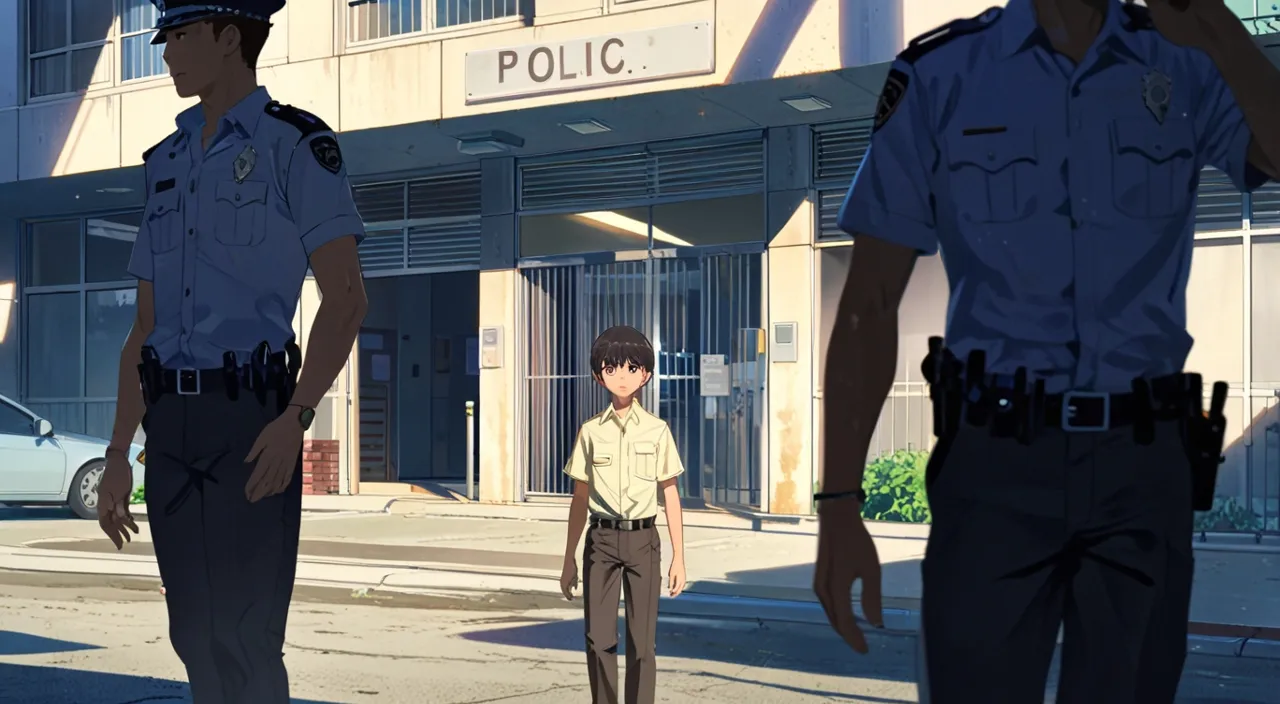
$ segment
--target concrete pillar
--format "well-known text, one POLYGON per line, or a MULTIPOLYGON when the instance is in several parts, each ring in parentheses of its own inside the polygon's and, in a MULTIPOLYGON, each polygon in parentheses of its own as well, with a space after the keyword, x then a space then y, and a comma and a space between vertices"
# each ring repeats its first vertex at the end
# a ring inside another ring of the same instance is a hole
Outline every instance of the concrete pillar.
POLYGON ((814 478, 814 388, 815 358, 813 344, 815 325, 812 301, 814 286, 814 258, 813 241, 815 209, 809 195, 812 132, 805 126, 769 130, 768 218, 769 236, 765 285, 770 348, 767 388, 768 392, 768 461, 765 473, 765 512, 793 515, 811 513, 814 478), (774 353, 777 325, 795 323, 795 361, 780 361, 774 353))
POLYGON ((482 160, 481 165, 482 202, 481 265, 479 300, 479 319, 481 343, 480 387, 477 424, 477 440, 479 444, 478 493, 481 503, 511 503, 521 499, 522 468, 524 464, 523 449, 519 443, 519 377, 517 288, 520 281, 516 268, 515 159, 508 157, 482 160), (484 330, 495 327, 499 332, 500 349, 486 350, 484 330))

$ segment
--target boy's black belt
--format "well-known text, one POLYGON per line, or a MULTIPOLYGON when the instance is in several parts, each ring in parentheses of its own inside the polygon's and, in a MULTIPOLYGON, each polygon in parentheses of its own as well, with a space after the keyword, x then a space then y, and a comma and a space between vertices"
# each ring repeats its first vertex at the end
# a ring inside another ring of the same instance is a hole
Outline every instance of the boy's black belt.
POLYGON ((650 517, 639 519, 617 519, 593 516, 591 516, 591 525, 594 527, 601 527, 614 530, 627 531, 643 530, 651 528, 655 525, 655 517, 650 517))

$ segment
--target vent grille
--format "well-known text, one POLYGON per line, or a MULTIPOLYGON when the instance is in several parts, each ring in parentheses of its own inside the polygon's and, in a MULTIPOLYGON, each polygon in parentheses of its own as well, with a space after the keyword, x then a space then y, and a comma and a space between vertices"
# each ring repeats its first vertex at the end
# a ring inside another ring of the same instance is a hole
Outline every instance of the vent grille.
POLYGON ((872 121, 868 119, 859 121, 849 126, 816 133, 814 137, 814 171, 813 180, 816 185, 842 184, 846 187, 851 183, 866 154, 870 144, 872 121))
POLYGON ((818 231, 817 235, 819 240, 851 239, 851 236, 840 230, 837 223, 838 215, 847 194, 847 190, 826 190, 818 193, 818 231))
POLYGON ((1213 167, 1207 167, 1202 170, 1196 197, 1195 214, 1195 226, 1198 231, 1221 230, 1241 229, 1244 216, 1244 201, 1243 194, 1237 190, 1225 173, 1213 167))
POLYGON ((367 274, 415 272, 424 273, 434 270, 478 268, 480 260, 481 202, 481 183, 479 171, 436 176, 409 181, 361 186, 353 189, 356 207, 367 228, 367 236, 358 249, 363 270, 367 274))
POLYGON ((765 164, 763 143, 756 135, 742 140, 717 145, 685 146, 654 145, 631 152, 554 161, 533 161, 521 164, 520 206, 522 210, 598 207, 604 204, 643 201, 654 197, 740 190, 744 191, 764 189, 765 164))

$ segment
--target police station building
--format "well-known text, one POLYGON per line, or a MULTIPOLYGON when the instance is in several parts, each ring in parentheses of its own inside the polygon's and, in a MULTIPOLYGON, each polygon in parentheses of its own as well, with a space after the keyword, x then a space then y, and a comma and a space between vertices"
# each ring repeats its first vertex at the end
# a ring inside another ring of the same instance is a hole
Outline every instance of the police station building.
MULTIPOLYGON (((277 100, 311 111, 337 130, 368 236, 360 248, 371 309, 348 366, 317 413, 312 440, 328 441, 337 476, 312 468, 311 492, 372 493, 397 482, 461 488, 467 465, 467 403, 474 402, 475 464, 482 501, 527 502, 570 490, 561 471, 577 426, 608 402, 589 376, 587 352, 594 335, 613 324, 633 324, 653 340, 659 366, 642 402, 670 422, 688 469, 681 488, 690 501, 783 514, 808 513, 818 477, 823 353, 852 246, 834 227, 836 211, 868 145, 869 122, 890 61, 908 40, 952 19, 978 15, 994 0, 289 0, 260 59, 259 78, 277 100)), ((148 45, 155 16, 150 0, 0 0, 0 391, 66 430, 106 436, 112 423, 119 351, 132 320, 135 294, 124 268, 143 212, 141 153, 174 130, 174 116, 191 103, 176 97, 158 48, 148 45)), ((1265 530, 1275 530, 1280 477, 1280 425, 1271 410, 1280 391, 1280 291, 1265 273, 1280 270, 1280 190, 1273 185, 1249 198, 1233 191, 1223 175, 1208 170, 1202 177, 1188 308, 1195 344, 1189 367, 1231 384, 1229 458, 1218 491, 1265 530)), ((946 281, 937 257, 921 260, 903 305, 899 371, 872 453, 931 447, 928 405, 918 367, 928 336, 942 332, 946 281)), ((1263 42, 1280 43, 1270 1, 1229 0, 1263 42)), ((304 343, 320 297, 311 283, 303 291, 295 327, 304 343)))

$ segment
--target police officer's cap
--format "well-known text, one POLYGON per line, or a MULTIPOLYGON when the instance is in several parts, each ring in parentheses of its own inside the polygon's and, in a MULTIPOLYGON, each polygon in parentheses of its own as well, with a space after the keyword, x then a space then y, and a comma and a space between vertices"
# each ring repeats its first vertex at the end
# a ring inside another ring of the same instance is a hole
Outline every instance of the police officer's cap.
POLYGON ((221 17, 239 17, 269 23, 270 16, 284 8, 285 0, 150 0, 156 6, 159 16, 155 29, 156 33, 152 44, 164 43, 167 30, 180 26, 221 17))

